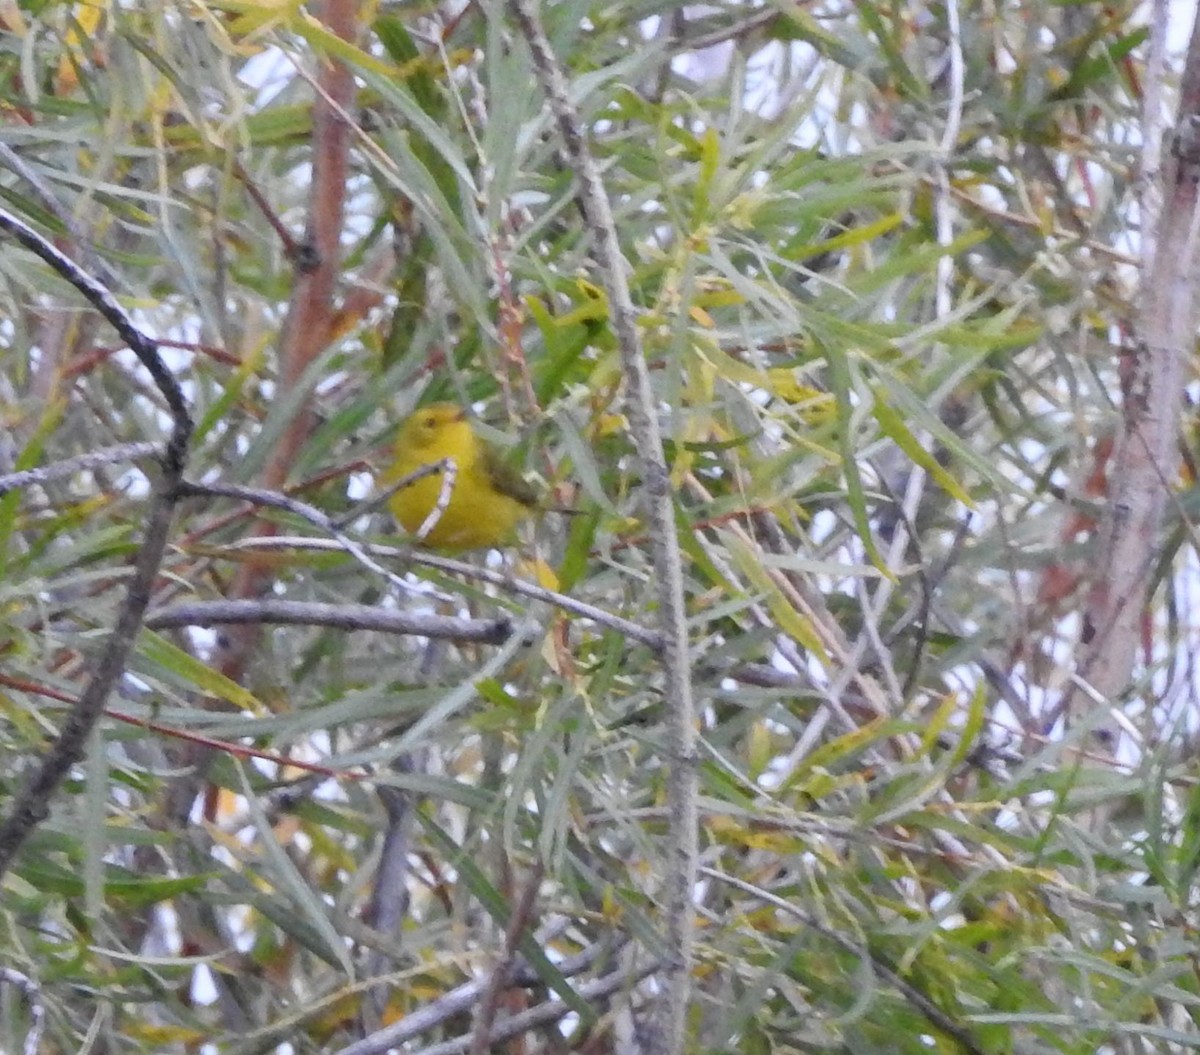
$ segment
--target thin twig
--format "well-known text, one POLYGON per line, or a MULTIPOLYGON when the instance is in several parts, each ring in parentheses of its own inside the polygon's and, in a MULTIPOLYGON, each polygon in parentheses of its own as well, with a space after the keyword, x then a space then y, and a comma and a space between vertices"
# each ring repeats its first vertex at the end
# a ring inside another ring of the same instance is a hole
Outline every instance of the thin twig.
POLYGON ((337 518, 332 518, 331 522, 337 530, 343 530, 359 518, 384 506, 398 492, 429 476, 441 473, 444 467, 444 460, 439 460, 422 466, 389 483, 386 487, 374 493, 337 518))
POLYGON ((603 609, 528 581, 430 553, 414 552, 409 555, 413 563, 430 568, 473 578, 531 599, 545 602, 609 628, 658 652, 662 652, 666 646, 664 635, 603 609))
POLYGON ((470 1047, 471 1055, 485 1055, 491 1043, 491 1037, 502 994, 511 985, 511 978, 519 964, 519 945, 529 927, 545 870, 544 861, 539 857, 522 891, 521 896, 511 915, 506 930, 504 955, 494 966, 482 995, 470 1047))
MULTIPOLYGON (((409 1040, 438 1027, 469 1010, 481 999, 488 983, 486 978, 478 978, 454 988, 437 999, 414 1010, 398 1021, 340 1050, 332 1055, 382 1055, 409 1040)), ((588 969, 598 961, 616 951, 608 942, 602 941, 556 965, 563 978, 571 978, 588 969)), ((542 984, 543 980, 531 966, 522 961, 509 981, 512 985, 530 986, 542 984)), ((550 1021, 563 1017, 574 1009, 559 1001, 551 1001, 559 1012, 550 1021)), ((544 947, 550 939, 546 933, 540 931, 533 939, 544 947)), ((582 999, 589 999, 589 985, 583 985, 576 990, 582 999)), ((657 966, 652 964, 636 977, 644 977, 657 966)), ((464 1047, 470 1043, 470 1037, 462 1037, 464 1047)))
MULTIPOLYGON (((374 789, 388 820, 380 843, 379 855, 368 903, 362 918, 377 932, 390 942, 390 948, 372 947, 367 960, 367 977, 377 978, 385 973, 387 963, 396 961, 396 954, 402 940, 401 928, 410 904, 408 885, 413 816, 418 796, 411 790, 380 782, 374 789)), ((392 987, 382 982, 370 989, 370 1008, 376 1017, 369 1028, 375 1029, 385 1012, 392 987)), ((405 776, 415 768, 414 753, 405 753, 390 760, 389 770, 405 776)))
POLYGON ((0 827, 0 876, 6 871, 24 840, 49 814, 51 799, 73 766, 83 758, 90 734, 103 713, 105 701, 123 672, 140 628, 162 563, 193 426, 181 388, 160 357, 156 343, 138 329, 112 293, 19 219, 0 209, 0 226, 72 284, 117 331, 153 378, 171 413, 172 429, 161 459, 161 472, 154 484, 142 540, 114 626, 101 651, 90 679, 63 724, 57 737, 20 793, 0 827))
MULTIPOLYGON (((936 175, 938 190, 935 207, 938 245, 949 250, 953 240, 953 230, 949 188, 949 168, 956 150, 961 126, 964 95, 964 69, 957 0, 947 0, 946 7, 950 72, 950 98, 946 121, 942 136, 936 175)), ((952 303, 950 286, 954 265, 953 258, 948 250, 939 257, 937 267, 936 311, 939 321, 944 319, 951 313, 952 303)))
POLYGON ((452 458, 445 458, 434 464, 441 474, 441 482, 437 499, 433 506, 416 531, 414 537, 418 543, 423 543, 436 527, 443 517, 452 497, 458 473, 457 462, 452 458))
POLYGON ((265 220, 275 233, 281 244, 288 260, 295 262, 299 255, 299 248, 289 229, 282 221, 255 182, 240 161, 234 158, 231 169, 234 177, 242 186, 265 220))
MULTIPOLYGON (((185 481, 180 484, 180 493, 185 497, 216 496, 233 498, 259 505, 281 509, 295 514, 331 536, 338 547, 371 571, 383 577, 400 592, 408 592, 409 586, 402 577, 393 573, 372 558, 367 548, 349 537, 338 528, 336 521, 314 506, 277 491, 240 485, 199 483, 185 481)), ((274 536, 256 536, 243 542, 249 543, 256 542, 269 543, 274 536)))
POLYGON ((147 614, 145 627, 155 630, 193 626, 236 625, 259 624, 325 626, 350 632, 363 630, 481 644, 502 644, 512 635, 512 622, 506 618, 490 619, 459 618, 434 614, 401 612, 373 605, 316 603, 267 598, 255 599, 204 601, 183 603, 147 614))
MULTIPOLYGON (((280 753, 202 735, 190 730, 181 729, 153 720, 135 716, 106 706, 102 714, 108 719, 153 732, 170 739, 184 741, 204 748, 222 752, 240 759, 254 758, 273 763, 282 769, 293 768, 313 774, 323 779, 360 781, 374 779, 371 773, 332 768, 280 753)), ((0 684, 14 689, 72 705, 77 703, 78 697, 59 690, 0 672, 0 684)))
POLYGON ((730 25, 693 38, 682 37, 671 42, 669 53, 673 56, 692 54, 747 35, 770 26, 777 21, 784 21, 788 17, 781 10, 771 7, 730 25))
MULTIPOLYGON (((1061 244, 1063 248, 1074 245, 1082 247, 1094 254, 1115 263, 1136 266, 1140 263, 1138 258, 1122 252, 1094 239, 1082 238, 1076 231, 1069 231, 1055 226, 1047 228, 1045 219, 1035 216, 1021 215, 995 206, 978 198, 970 191, 952 185, 948 191, 955 199, 985 217, 1027 229, 1036 231, 1047 239, 1061 244)), ((922 176, 922 182, 936 186, 936 177, 922 176)))
POLYGON ((45 1008, 40 988, 35 980, 12 968, 0 967, 0 983, 11 985, 21 990, 29 1010, 30 1026, 22 1049, 23 1055, 37 1055, 40 1049, 40 1043, 45 1020, 45 1008))
MULTIPOLYGON (((945 250, 936 262, 935 315, 938 323, 946 323, 953 310, 952 284, 955 262, 950 250, 954 238, 950 170, 958 144, 964 100, 964 67, 957 0, 947 0, 946 7, 948 38, 950 99, 941 139, 935 175, 935 219, 938 245, 945 250)), ((895 588, 895 580, 882 579, 868 600, 866 586, 861 586, 864 635, 855 651, 856 662, 862 657, 868 643, 875 653, 881 673, 893 696, 895 707, 903 706, 905 691, 898 679, 891 656, 879 633, 879 621, 887 607, 895 588)), ((889 567, 898 567, 911 541, 915 545, 916 537, 911 528, 915 523, 929 476, 923 466, 914 463, 909 471, 900 508, 901 516, 891 540, 886 560, 889 567)))
MULTIPOLYGON (((561 1000, 549 1000, 503 1020, 487 1039, 489 1045, 501 1044, 541 1026, 545 1026, 564 1018, 575 1009, 561 1000)), ((658 969, 658 965, 650 965, 636 971, 619 970, 581 986, 578 995, 589 1003, 598 1003, 619 990, 629 988, 658 969)), ((463 1036, 415 1050, 413 1055, 459 1055, 468 1049, 471 1037, 463 1036)))
POLYGON ((36 468, 7 474, 0 476, 0 495, 30 486, 42 485, 53 480, 69 477, 86 470, 123 461, 132 461, 161 453, 164 445, 154 442, 139 442, 114 446, 69 458, 36 468))
POLYGON ((652 555, 665 646, 662 657, 665 676, 669 754, 667 798, 672 813, 663 887, 669 960, 667 996, 660 1019, 660 1052, 681 1055, 686 1049, 686 1016, 690 999, 694 936, 693 894, 698 859, 696 737, 681 557, 675 527, 668 468, 658 427, 656 403, 627 278, 627 272, 604 182, 589 148, 583 124, 570 98, 568 84, 543 28, 534 0, 510 0, 509 6, 531 52, 537 77, 557 122, 567 158, 578 179, 578 198, 594 247, 596 263, 606 291, 628 391, 631 426, 644 483, 642 494, 651 535, 652 555))
MULTIPOLYGON (((556 1022, 575 1011, 571 1006, 560 1000, 551 1000, 502 1020, 488 1037, 488 1044, 493 1046, 528 1032, 537 1027, 556 1022)), ((652 964, 635 970, 619 969, 601 978, 580 986, 577 992, 580 999, 590 1004, 596 1004, 622 989, 629 988, 658 969, 662 965, 652 964)), ((460 1055, 468 1050, 471 1040, 471 1036, 466 1035, 416 1050, 412 1055, 460 1055)), ((348 1055, 348 1050, 340 1055, 348 1055)))
MULTIPOLYGON (((473 579, 530 599, 547 603, 609 628, 658 652, 664 648, 663 634, 595 606, 520 578, 446 557, 409 548, 362 544, 362 550, 376 558, 402 558, 420 566, 473 579)), ((283 549, 340 550, 340 544, 330 540, 295 536, 278 536, 271 538, 246 539, 232 544, 227 548, 238 551, 283 549)))

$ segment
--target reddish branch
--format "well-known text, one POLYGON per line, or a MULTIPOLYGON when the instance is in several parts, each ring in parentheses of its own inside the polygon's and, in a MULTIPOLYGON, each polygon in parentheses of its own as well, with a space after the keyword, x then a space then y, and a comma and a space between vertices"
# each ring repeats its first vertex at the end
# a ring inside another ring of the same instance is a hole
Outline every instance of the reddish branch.
MULTIPOLYGON (((283 329, 279 351, 280 393, 285 398, 302 384, 307 370, 323 351, 333 331, 335 287, 340 265, 340 248, 352 131, 343 116, 352 104, 354 83, 350 70, 332 57, 322 59, 313 106, 312 177, 306 237, 296 256, 296 273, 288 314, 283 329)), ((299 407, 264 469, 262 482, 269 489, 282 488, 314 425, 312 402, 306 399, 299 407)), ((258 625, 248 624, 229 636, 229 646, 221 664, 222 673, 234 680, 242 680, 260 633, 258 625)), ((355 0, 325 0, 318 14, 325 28, 343 40, 354 41, 357 31, 355 0)), ((268 568, 256 563, 241 565, 229 592, 232 599, 257 597, 265 588, 268 568)), ((257 534, 273 534, 276 528, 267 522, 257 525, 257 534)), ((175 799, 175 808, 187 808, 183 793, 175 799)), ((215 800, 206 803, 206 814, 215 813, 215 800)))
MULTIPOLYGON (((1176 129, 1162 173, 1163 205, 1158 220, 1153 255, 1144 267, 1136 346, 1122 365, 1123 415, 1098 566, 1103 571, 1092 586, 1084 613, 1084 643, 1079 672, 1100 700, 1115 701, 1129 688, 1140 637, 1140 622, 1153 568, 1157 562, 1164 511, 1178 472, 1178 439, 1189 355, 1194 343, 1200 259, 1198 252, 1198 185, 1200 181, 1200 20, 1194 26, 1183 75, 1176 129)), ((1086 709, 1094 693, 1073 692, 1067 701, 1076 716, 1086 709)))
MULTIPOLYGON (((352 103, 354 82, 347 67, 328 57, 322 63, 317 80, 319 90, 313 104, 312 180, 307 234, 298 257, 292 295, 279 350, 281 394, 285 397, 300 385, 308 368, 326 347, 334 316, 334 291, 340 263, 340 246, 349 163, 350 129, 342 115, 352 103)), ((313 427, 312 401, 305 401, 287 428, 265 468, 262 483, 269 489, 281 489, 313 427)), ((325 0, 320 18, 328 29, 344 40, 354 40, 357 31, 354 0, 325 0)), ((262 572, 250 566, 235 584, 234 596, 254 596, 262 586, 262 572)), ((265 524, 260 530, 270 534, 271 528, 265 524)))

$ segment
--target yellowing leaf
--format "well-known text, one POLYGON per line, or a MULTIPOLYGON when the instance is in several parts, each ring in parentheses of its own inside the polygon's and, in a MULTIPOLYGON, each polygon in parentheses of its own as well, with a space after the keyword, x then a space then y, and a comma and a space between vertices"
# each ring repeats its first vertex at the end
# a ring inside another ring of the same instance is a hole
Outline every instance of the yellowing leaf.
POLYGON ((877 740, 883 733, 883 719, 879 718, 869 721, 860 727, 830 741, 822 745, 811 753, 806 761, 805 768, 815 770, 824 766, 837 765, 847 756, 856 753, 877 740))
POLYGON ((260 37, 277 28, 297 28, 295 22, 305 0, 214 0, 210 6, 231 16, 225 20, 224 30, 235 40, 260 37))
POLYGON ((731 553, 739 569, 760 593, 781 629, 818 658, 824 665, 828 665, 828 656, 815 629, 807 618, 793 606, 764 568, 758 555, 732 534, 728 540, 731 553))
POLYGON ((832 394, 805 384, 799 380, 793 368, 780 367, 767 370, 768 389, 774 396, 791 405, 799 407, 802 416, 807 423, 815 425, 829 421, 836 417, 837 409, 836 399, 832 394))
POLYGON ((601 901, 601 910, 604 921, 618 925, 624 916, 624 907, 621 901, 617 898, 611 885, 606 885, 603 891, 601 901))
POLYGON ((517 571, 522 574, 531 578, 544 589, 558 591, 560 587, 559 579, 553 569, 541 558, 534 560, 523 560, 519 562, 517 571))
POLYGON ((144 631, 140 640, 140 649, 146 658, 160 665, 186 683, 210 695, 233 704, 241 709, 262 715, 269 712, 255 695, 231 679, 152 631, 144 631))
POLYGON ((0 20, 3 24, 5 32, 11 33, 19 39, 24 39, 28 32, 28 25, 25 20, 17 0, 0 0, 0 20))
POLYGON ((352 65, 390 79, 397 78, 400 72, 394 65, 382 61, 327 30, 312 14, 300 10, 305 0, 279 0, 282 5, 294 5, 300 14, 288 26, 317 50, 352 65))
POLYGON ((133 1021, 124 1023, 122 1030, 123 1035, 129 1038, 160 1049, 169 1045, 197 1046, 211 1040, 211 1033, 182 1026, 152 1024, 154 1023, 133 1021))
POLYGON ((970 508, 974 508, 974 503, 967 493, 931 453, 925 449, 900 416, 887 402, 887 392, 880 386, 873 386, 874 399, 872 409, 873 415, 879 424, 882 432, 891 439, 916 464, 924 468, 947 493, 970 508))
POLYGON ((358 1014, 362 1001, 362 992, 348 992, 340 994, 334 999, 328 1002, 322 1012, 307 1022, 306 1031, 310 1038, 322 1043, 328 1040, 337 1032, 354 1022, 358 1014))
POLYGON ((928 720, 922 738, 922 749, 927 752, 937 743, 938 739, 948 723, 960 709, 960 703, 955 693, 946 693, 933 714, 928 720))
POLYGON ((759 720, 752 725, 747 738, 748 774, 752 780, 756 780, 766 769, 775 753, 773 746, 773 739, 766 722, 759 720))
POLYGON ((59 61, 55 77, 55 94, 61 96, 70 95, 78 86, 78 69, 85 60, 82 44, 94 36, 107 9, 107 4, 102 0, 84 0, 75 6, 72 25, 65 37, 65 50, 59 61))
POLYGON ((593 438, 599 440, 628 431, 629 425, 627 418, 622 414, 605 412, 599 415, 593 420, 592 427, 593 438))

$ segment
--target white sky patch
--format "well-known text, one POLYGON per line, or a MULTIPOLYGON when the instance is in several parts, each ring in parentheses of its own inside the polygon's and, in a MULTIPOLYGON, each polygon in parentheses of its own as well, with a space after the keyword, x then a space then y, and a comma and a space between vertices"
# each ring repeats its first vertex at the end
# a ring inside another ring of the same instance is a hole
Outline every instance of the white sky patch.
POLYGON ((253 105, 256 109, 267 107, 276 96, 293 82, 295 68, 283 51, 274 47, 270 47, 245 62, 238 74, 238 81, 257 92, 253 105))

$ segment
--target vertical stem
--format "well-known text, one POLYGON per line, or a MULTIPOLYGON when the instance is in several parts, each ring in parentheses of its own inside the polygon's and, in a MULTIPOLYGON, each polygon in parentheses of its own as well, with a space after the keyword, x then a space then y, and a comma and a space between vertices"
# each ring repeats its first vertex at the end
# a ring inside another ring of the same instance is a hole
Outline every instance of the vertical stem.
POLYGON ((628 409, 644 482, 642 496, 649 526, 661 622, 665 640, 663 659, 666 686, 670 764, 668 780, 669 842, 663 889, 667 918, 668 988, 654 1051, 681 1055, 686 1051, 686 1018, 690 999, 694 933, 693 895, 698 859, 696 737, 681 558, 676 534, 667 465, 657 421, 656 403, 644 354, 613 215, 599 170, 591 154, 581 119, 570 101, 566 79, 540 23, 534 0, 510 0, 510 8, 530 49, 538 78, 557 122, 569 163, 577 175, 579 201, 594 247, 596 262, 606 290, 628 390, 628 409))

